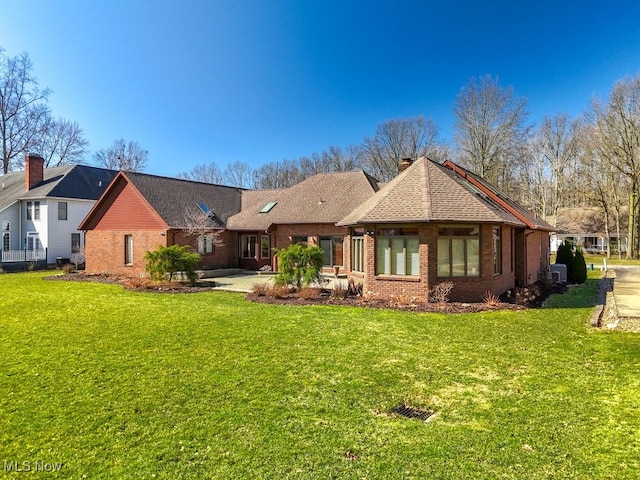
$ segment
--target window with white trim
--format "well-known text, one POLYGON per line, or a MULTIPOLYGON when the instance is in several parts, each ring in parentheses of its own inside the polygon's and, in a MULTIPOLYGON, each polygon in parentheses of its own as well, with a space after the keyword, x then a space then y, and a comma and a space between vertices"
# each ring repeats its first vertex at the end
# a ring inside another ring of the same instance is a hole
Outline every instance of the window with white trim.
POLYGON ((213 240, 212 235, 208 234, 206 235, 202 235, 197 238, 198 244, 198 254, 208 254, 214 252, 214 244, 213 240))
POLYGON ((68 220, 68 203, 65 201, 59 201, 58 204, 58 220, 68 220))
POLYGON ((3 232, 2 239, 2 249, 5 250, 10 250, 10 232, 3 232))

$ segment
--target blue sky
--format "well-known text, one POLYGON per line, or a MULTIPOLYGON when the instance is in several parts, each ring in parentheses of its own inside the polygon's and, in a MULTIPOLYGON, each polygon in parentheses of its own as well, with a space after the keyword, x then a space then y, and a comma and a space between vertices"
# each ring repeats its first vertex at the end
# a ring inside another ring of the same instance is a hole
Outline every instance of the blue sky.
POLYGON ((10 56, 28 51, 40 84, 54 90, 49 103, 54 114, 80 123, 93 151, 108 147, 117 138, 137 141, 151 153, 146 172, 170 176, 190 169, 197 163, 214 161, 221 166, 239 160, 257 167, 266 162, 295 158, 331 147, 358 144, 386 119, 422 115, 439 125, 443 140, 451 140, 454 121, 452 109, 457 94, 470 78, 490 74, 498 77, 501 85, 514 87, 516 94, 527 98, 532 123, 561 111, 575 117, 588 107, 593 94, 605 99, 617 79, 640 74, 640 2, 630 1, 401 1, 370 1, 183 0, 179 1, 3 0, 0 44, 10 56))

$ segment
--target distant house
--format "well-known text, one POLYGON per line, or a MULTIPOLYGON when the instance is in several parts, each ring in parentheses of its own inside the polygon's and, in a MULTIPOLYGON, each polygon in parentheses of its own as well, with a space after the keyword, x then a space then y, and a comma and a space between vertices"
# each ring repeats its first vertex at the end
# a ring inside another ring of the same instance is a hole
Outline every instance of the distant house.
POLYGON ((454 282, 451 300, 479 301, 486 292, 499 294, 516 286, 527 286, 546 274, 549 260, 549 233, 552 227, 500 193, 477 176, 451 162, 439 164, 423 158, 414 162, 402 161, 399 175, 387 184, 380 183, 362 171, 318 174, 286 189, 255 191, 148 175, 120 172, 78 228, 86 231, 88 272, 105 272, 130 275, 144 275, 143 253, 160 245, 189 244, 201 253, 204 267, 238 267, 249 270, 269 268, 277 271, 278 265, 274 251, 294 243, 305 243, 320 246, 324 252, 324 272, 338 272, 363 284, 365 294, 385 298, 401 295, 427 301, 429 289, 442 282, 454 282), (223 247, 202 251, 207 242, 188 234, 183 214, 199 209, 209 214, 211 231, 223 239, 223 247))
POLYGON ((237 188, 190 181, 132 172, 119 172, 100 199, 78 227, 86 233, 86 270, 91 273, 108 273, 129 276, 145 275, 144 254, 161 246, 178 245, 191 245, 195 251, 201 254, 200 268, 222 268, 238 266, 237 246, 238 234, 225 229, 229 215, 240 211, 242 190, 237 188), (200 224, 193 232, 193 219, 199 220, 200 224))
POLYGON ((84 238, 77 226, 90 210, 98 198, 115 177, 116 171, 81 165, 72 165, 44 169, 44 159, 35 155, 27 155, 25 161, 25 171, 8 173, 0 178, 0 197, 1 259, 3 268, 9 268, 17 263, 32 261, 53 264, 57 258, 70 258, 73 252, 78 251, 84 247, 84 238))
POLYGON ((615 223, 611 217, 608 227, 609 234, 605 234, 606 228, 602 208, 585 206, 578 208, 560 208, 556 221, 556 231, 551 236, 551 252, 555 253, 559 245, 565 241, 569 241, 572 245, 581 247, 585 252, 590 253, 606 254, 609 249, 612 254, 623 253, 627 252, 628 231, 627 224, 628 216, 625 210, 621 215, 620 233, 618 234, 615 223))

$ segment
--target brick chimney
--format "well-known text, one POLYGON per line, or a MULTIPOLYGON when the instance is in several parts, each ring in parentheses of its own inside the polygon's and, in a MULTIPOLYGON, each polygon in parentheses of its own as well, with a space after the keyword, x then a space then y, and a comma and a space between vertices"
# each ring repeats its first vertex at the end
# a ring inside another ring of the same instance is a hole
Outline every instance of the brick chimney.
POLYGON ((398 166, 398 174, 399 174, 405 170, 410 166, 412 165, 413 161, 413 159, 409 158, 402 159, 402 160, 398 166))
POLYGON ((38 155, 32 154, 27 154, 25 160, 25 189, 30 190, 44 181, 44 159, 38 155))

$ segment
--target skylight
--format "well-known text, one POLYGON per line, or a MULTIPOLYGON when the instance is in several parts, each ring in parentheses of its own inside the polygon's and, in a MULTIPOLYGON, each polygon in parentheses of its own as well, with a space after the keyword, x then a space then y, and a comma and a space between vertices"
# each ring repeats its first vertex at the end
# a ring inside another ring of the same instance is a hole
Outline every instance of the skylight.
POLYGON ((197 203, 197 205, 207 216, 212 217, 214 216, 214 214, 208 207, 205 203, 199 202, 201 203, 197 203))
POLYGON ((259 213, 266 213, 270 211, 277 203, 278 202, 268 202, 260 211, 259 213))

